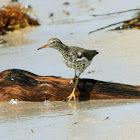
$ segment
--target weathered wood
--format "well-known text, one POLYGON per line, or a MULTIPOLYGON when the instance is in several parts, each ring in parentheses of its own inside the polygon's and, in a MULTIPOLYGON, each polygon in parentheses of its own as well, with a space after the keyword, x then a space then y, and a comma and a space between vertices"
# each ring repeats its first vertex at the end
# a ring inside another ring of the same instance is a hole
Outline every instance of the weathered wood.
MULTIPOLYGON (((67 79, 56 77, 51 76, 47 76, 45 77, 36 75, 27 71, 15 69, 10 69, 12 70, 7 70, 0 73, 0 101, 7 101, 11 99, 18 99, 21 101, 45 101, 43 100, 58 101, 67 100, 67 96, 69 96, 74 86, 74 84, 70 85, 70 83, 71 79, 67 79)), ((75 93, 76 95, 76 99, 79 100, 110 99, 140 99, 140 86, 135 86, 116 83, 105 82, 92 79, 81 79, 75 93)))

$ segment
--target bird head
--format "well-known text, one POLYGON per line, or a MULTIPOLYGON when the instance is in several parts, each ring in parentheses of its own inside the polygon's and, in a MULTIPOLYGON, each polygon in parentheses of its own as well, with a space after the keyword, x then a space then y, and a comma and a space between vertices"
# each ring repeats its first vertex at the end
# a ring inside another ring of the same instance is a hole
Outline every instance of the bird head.
POLYGON ((61 47, 63 43, 61 42, 62 41, 56 38, 51 38, 53 39, 49 39, 48 43, 45 45, 39 48, 38 49, 38 50, 48 47, 57 49, 57 48, 61 47))

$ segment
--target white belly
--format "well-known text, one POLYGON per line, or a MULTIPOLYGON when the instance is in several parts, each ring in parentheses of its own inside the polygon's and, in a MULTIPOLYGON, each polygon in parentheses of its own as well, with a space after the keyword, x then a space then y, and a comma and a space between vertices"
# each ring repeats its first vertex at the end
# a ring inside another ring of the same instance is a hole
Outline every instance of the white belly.
POLYGON ((91 61, 87 61, 89 60, 85 57, 81 58, 73 59, 73 61, 69 61, 67 58, 67 60, 63 58, 63 62, 69 67, 79 71, 82 72, 91 64, 91 61))

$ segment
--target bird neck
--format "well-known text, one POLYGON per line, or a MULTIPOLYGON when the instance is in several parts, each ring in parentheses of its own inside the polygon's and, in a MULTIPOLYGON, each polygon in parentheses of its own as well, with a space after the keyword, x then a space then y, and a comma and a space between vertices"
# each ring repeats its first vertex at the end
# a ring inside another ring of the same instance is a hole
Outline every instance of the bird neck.
POLYGON ((63 44, 55 49, 57 49, 57 50, 61 52, 62 56, 68 49, 68 46, 64 44, 63 44))

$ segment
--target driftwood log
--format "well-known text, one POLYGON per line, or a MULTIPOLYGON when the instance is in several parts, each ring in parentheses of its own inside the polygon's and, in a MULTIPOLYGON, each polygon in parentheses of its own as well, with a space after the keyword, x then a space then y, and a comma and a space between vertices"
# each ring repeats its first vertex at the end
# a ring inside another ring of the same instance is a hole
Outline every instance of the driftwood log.
MULTIPOLYGON (((55 101, 66 101, 68 96, 69 96, 72 91, 74 84, 70 85, 70 83, 71 79, 67 79, 56 77, 51 76, 47 76, 45 77, 36 75, 27 71, 15 69, 10 69, 12 70, 7 70, 0 73, 0 101, 7 101, 11 99, 17 99, 21 101, 42 101, 46 100, 55 101)), ((80 79, 79 84, 76 90, 76 99, 81 101, 86 100, 92 100, 97 99, 95 100, 102 99, 140 99, 140 86, 135 86, 116 83, 105 82, 92 79, 80 79)))

